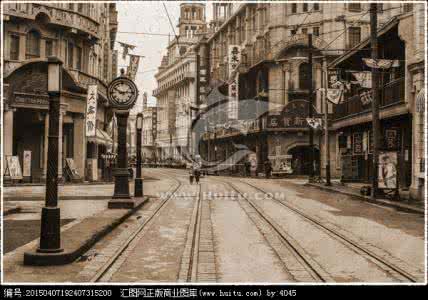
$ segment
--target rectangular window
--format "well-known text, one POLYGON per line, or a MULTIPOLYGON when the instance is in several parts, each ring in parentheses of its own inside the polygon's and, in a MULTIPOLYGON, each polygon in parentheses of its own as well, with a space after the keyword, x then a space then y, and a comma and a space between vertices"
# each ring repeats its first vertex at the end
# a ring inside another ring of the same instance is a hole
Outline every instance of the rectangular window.
POLYGON ((413 10, 413 4, 404 4, 404 12, 409 12, 413 10))
POLYGON ((11 35, 10 38, 10 59, 13 60, 19 60, 19 36, 15 35, 11 35))
POLYGON ((294 28, 292 31, 291 29, 291 33, 292 37, 294 35, 296 35, 296 31, 294 28))
POLYGON ((320 32, 319 34, 319 27, 313 27, 313 35, 315 36, 319 36, 320 32))
POLYGON ((292 13, 296 13, 297 11, 297 4, 295 3, 293 3, 291 9, 292 13))
POLYGON ((307 34, 308 33, 308 29, 306 28, 302 28, 302 34, 307 34))
POLYGON ((72 43, 68 43, 68 66, 69 68, 73 68, 74 66, 74 45, 72 43))
POLYGON ((361 28, 359 27, 350 27, 349 30, 349 48, 352 48, 360 43, 361 39, 361 28))
POLYGON ((308 3, 303 3, 303 12, 307 12, 308 10, 308 3))
POLYGON ((53 41, 51 40, 46 40, 45 46, 46 44, 45 49, 46 57, 52 56, 53 54, 53 41))
POLYGON ((348 6, 349 11, 359 11, 357 12, 361 11, 361 3, 349 3, 348 6))
POLYGON ((78 70, 82 70, 82 49, 80 47, 76 47, 76 69, 78 70))
POLYGON ((320 9, 319 3, 314 3, 313 6, 313 11, 319 11, 320 9))
POLYGON ((80 3, 78 5, 78 11, 79 13, 83 13, 83 5, 84 4, 80 3))

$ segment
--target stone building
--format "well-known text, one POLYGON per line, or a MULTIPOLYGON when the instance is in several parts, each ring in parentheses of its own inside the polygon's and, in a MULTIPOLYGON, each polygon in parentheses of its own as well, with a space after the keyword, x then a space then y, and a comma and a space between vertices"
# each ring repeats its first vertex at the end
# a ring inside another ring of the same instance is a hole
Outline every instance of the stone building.
MULTIPOLYGON (((415 199, 423 199, 425 171, 424 132, 425 97, 424 86, 424 63, 425 29, 424 4, 415 4, 404 6, 401 13, 379 29, 378 34, 380 58, 397 61, 396 65, 388 69, 382 69, 380 83, 380 150, 391 156, 397 157, 398 188, 410 191, 410 196, 415 199)), ((344 102, 334 107, 331 126, 334 131, 330 141, 330 151, 332 159, 332 170, 334 175, 348 181, 369 182, 373 173, 372 142, 371 103, 363 103, 357 89, 352 89, 345 97, 344 102)), ((329 67, 348 71, 369 70, 361 59, 370 55, 365 54, 363 49, 370 48, 370 40, 365 40, 352 51, 336 59, 329 67)))
POLYGON ((4 28, 3 32, 4 58, 4 128, 4 156, 18 156, 22 168, 24 151, 31 151, 31 173, 30 180, 35 182, 43 180, 46 175, 49 114, 48 109, 47 80, 47 56, 56 56, 63 61, 60 123, 59 162, 58 176, 63 179, 67 159, 73 159, 76 170, 82 179, 100 180, 103 163, 100 155, 106 151, 106 145, 112 141, 104 131, 110 114, 107 109, 106 89, 108 82, 117 74, 117 53, 113 49, 117 28, 117 11, 114 3, 87 4, 81 3, 18 3, 4 3, 4 28), (98 86, 97 137, 86 138, 85 132, 86 93, 88 84, 94 84, 98 86))
MULTIPOLYGON (((258 171, 263 172, 263 163, 269 158, 272 162, 278 158, 290 159, 295 174, 308 174, 309 170, 308 159, 309 155, 308 126, 304 123, 309 106, 307 101, 309 93, 308 34, 313 35, 313 79, 316 92, 313 103, 315 116, 324 113, 321 94, 323 61, 329 62, 356 46, 369 35, 369 3, 248 3, 240 4, 232 9, 219 9, 227 15, 218 17, 218 2, 214 7, 214 17, 212 29, 200 43, 198 48, 200 57, 207 58, 204 64, 208 67, 209 82, 207 91, 216 86, 226 94, 229 80, 228 59, 228 46, 239 45, 241 54, 238 69, 238 94, 239 102, 249 99, 256 101, 255 108, 247 109, 239 107, 238 120, 231 122, 227 121, 227 111, 219 111, 217 119, 217 128, 203 139, 201 148, 203 157, 208 160, 216 159, 222 161, 236 151, 235 144, 244 145, 251 151, 257 154, 258 171)), ((379 3, 379 26, 384 24, 404 9, 397 3, 379 3)), ((319 148, 321 135, 317 132, 314 137, 317 166, 321 165, 319 148)), ((201 92, 201 102, 206 103, 207 93, 201 92)), ((332 114, 332 106, 328 105, 328 111, 332 114)))
POLYGON ((153 96, 157 98, 157 105, 158 121, 156 144, 156 157, 161 160, 169 159, 182 160, 181 152, 190 152, 190 142, 191 107, 196 104, 195 100, 196 90, 195 82, 196 74, 196 54, 193 48, 198 41, 198 33, 202 32, 206 30, 205 12, 205 5, 198 3, 182 3, 180 6, 180 15, 178 36, 171 41, 167 48, 167 55, 163 58, 157 73, 155 75, 158 87, 153 92, 153 96))

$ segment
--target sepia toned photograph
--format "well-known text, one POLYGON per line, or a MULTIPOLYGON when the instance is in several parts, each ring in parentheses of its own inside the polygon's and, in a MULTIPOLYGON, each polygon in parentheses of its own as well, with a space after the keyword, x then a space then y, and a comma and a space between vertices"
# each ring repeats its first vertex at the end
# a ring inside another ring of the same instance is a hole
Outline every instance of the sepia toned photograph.
POLYGON ((1 2, 2 41, 1 189, 2 207, 1 237, 2 255, 1 274, 3 297, 11 299, 32 296, 116 296, 121 298, 286 297, 303 295, 303 288, 337 288, 337 284, 357 287, 375 285, 412 287, 426 285, 426 86, 427 4, 421 1, 18 1, 1 2))

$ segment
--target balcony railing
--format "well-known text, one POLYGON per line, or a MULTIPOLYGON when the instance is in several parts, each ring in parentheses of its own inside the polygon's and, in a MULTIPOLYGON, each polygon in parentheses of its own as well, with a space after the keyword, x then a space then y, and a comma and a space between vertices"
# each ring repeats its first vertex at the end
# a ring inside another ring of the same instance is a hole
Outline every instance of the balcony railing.
MULTIPOLYGON (((333 119, 341 119, 350 116, 368 112, 371 110, 371 102, 364 106, 362 102, 359 95, 355 95, 350 97, 342 103, 334 106, 333 119)), ((380 94, 380 102, 379 104, 381 108, 387 106, 396 104, 404 102, 405 95, 404 92, 404 78, 399 78, 387 84, 381 89, 380 94)))

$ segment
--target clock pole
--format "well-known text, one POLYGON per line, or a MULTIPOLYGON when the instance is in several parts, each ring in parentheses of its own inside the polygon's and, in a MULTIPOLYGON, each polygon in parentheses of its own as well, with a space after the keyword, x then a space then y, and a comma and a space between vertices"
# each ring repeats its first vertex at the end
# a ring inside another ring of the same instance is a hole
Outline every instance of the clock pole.
POLYGON ((117 166, 114 171, 115 180, 114 191, 113 199, 129 199, 131 198, 129 190, 129 180, 128 159, 126 139, 127 135, 127 126, 129 114, 129 111, 125 110, 117 110, 116 113, 118 129, 118 135, 117 166))
MULTIPOLYGON (((115 178, 114 185, 114 194, 108 204, 108 208, 133 208, 138 205, 134 199, 130 194, 128 161, 127 140, 127 132, 129 112, 135 103, 138 96, 138 90, 134 82, 128 78, 124 76, 124 69, 121 70, 121 75, 110 83, 108 89, 108 97, 111 106, 115 111, 117 122, 117 129, 118 133, 117 138, 118 145, 117 152, 117 158, 116 167, 113 173, 115 178), (123 86, 127 87, 124 91, 123 86), (121 85, 121 89, 117 88, 121 85)), ((137 202, 141 203, 141 197, 137 202)))

